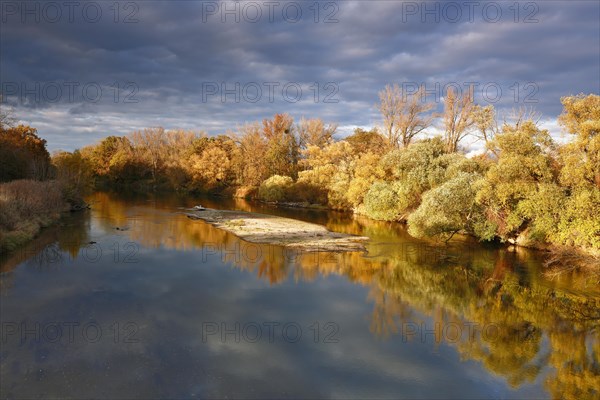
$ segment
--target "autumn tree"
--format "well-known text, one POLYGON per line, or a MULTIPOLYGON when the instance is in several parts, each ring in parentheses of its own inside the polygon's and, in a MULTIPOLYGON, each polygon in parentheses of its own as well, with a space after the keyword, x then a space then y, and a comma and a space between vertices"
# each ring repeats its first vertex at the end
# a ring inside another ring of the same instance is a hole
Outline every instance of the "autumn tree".
POLYGON ((530 121, 536 124, 540 121, 540 114, 532 108, 520 107, 512 110, 506 115, 502 117, 502 122, 499 121, 500 118, 492 104, 484 107, 476 106, 472 114, 475 121, 476 131, 474 135, 480 140, 484 141, 486 151, 492 153, 497 158, 499 154, 495 153, 495 148, 491 144, 496 135, 501 133, 505 126, 512 127, 517 130, 524 122, 530 121))
POLYGON ((157 173, 162 166, 166 158, 167 140, 164 127, 156 127, 154 128, 147 128, 142 131, 136 131, 131 136, 131 141, 135 152, 141 159, 148 163, 151 169, 152 179, 155 184, 157 180, 157 173))
POLYGON ((241 156, 240 162, 241 166, 238 180, 241 185, 254 187, 258 187, 263 181, 269 177, 269 172, 265 160, 266 155, 268 148, 268 142, 263 135, 261 124, 255 123, 245 125, 240 128, 236 140, 239 144, 241 156))
POLYGON ((496 226, 496 234, 504 240, 514 239, 530 225, 536 221, 535 213, 542 205, 539 201, 552 202, 547 207, 554 210, 556 198, 548 195, 553 192, 558 197, 561 190, 555 191, 555 173, 553 167, 553 161, 550 155, 554 144, 547 130, 540 130, 533 121, 526 121, 518 127, 505 125, 501 134, 497 135, 491 143, 496 154, 499 154, 498 162, 491 166, 481 187, 477 194, 478 203, 485 207, 488 220, 496 226), (542 197, 539 193, 546 193, 542 197))
POLYGON ((87 161, 81 154, 79 150, 72 151, 74 152, 60 151, 55 152, 52 156, 52 162, 56 169, 56 177, 59 181, 68 182, 78 188, 83 188, 89 181, 91 169, 87 161))
POLYGON ((379 94, 380 102, 377 106, 383 117, 384 130, 390 145, 394 147, 405 147, 409 145, 415 136, 429 127, 433 119, 433 114, 426 115, 435 107, 433 103, 424 102, 425 97, 424 88, 422 87, 415 93, 409 93, 395 84, 393 86, 387 85, 379 94))
MULTIPOLYGON (((444 136, 447 153, 457 152, 460 141, 465 138, 480 121, 484 127, 486 123, 476 118, 479 108, 474 102, 472 89, 459 94, 453 88, 448 88, 444 102, 444 111, 443 115, 444 131, 444 136)), ((489 120, 489 117, 484 118, 489 120)))
POLYGON ((406 148, 393 150, 381 157, 375 175, 380 174, 383 178, 373 184, 364 198, 364 206, 362 210, 368 216, 376 219, 395 220, 405 220, 419 205, 424 194, 429 190, 438 186, 462 173, 479 173, 480 168, 477 162, 468 159, 462 154, 446 154, 444 141, 440 137, 414 142, 406 148))
POLYGON ((480 140, 483 140, 486 146, 486 150, 493 151, 488 145, 494 138, 496 134, 499 130, 498 125, 496 118, 496 111, 492 105, 487 105, 489 106, 479 108, 475 113, 474 118, 476 127, 478 132, 477 135, 480 140))
POLYGON ((370 152, 376 154, 382 155, 389 150, 388 144, 386 142, 386 138, 380 134, 376 127, 368 131, 361 128, 356 128, 353 133, 353 134, 345 138, 345 141, 351 145, 353 153, 357 155, 370 152))
POLYGON ((127 141, 127 145, 129 145, 129 141, 125 138, 114 136, 108 136, 102 140, 96 145, 91 147, 89 152, 85 151, 86 154, 88 154, 94 168, 94 172, 98 175, 104 175, 109 173, 112 162, 112 158, 122 146, 124 141, 127 141))
POLYGON ((88 160, 94 175, 98 180, 98 184, 106 183, 110 184, 119 183, 126 183, 142 177, 140 169, 144 167, 139 164, 135 156, 131 141, 126 137, 112 136, 108 136, 95 145, 84 148, 81 151, 82 157, 88 160))
POLYGON ((299 151, 298 143, 293 130, 293 118, 287 114, 276 114, 272 120, 267 119, 263 120, 262 132, 267 143, 267 148, 264 160, 269 176, 277 175, 288 176, 295 178, 297 174, 298 151, 299 151))
POLYGON ((92 180, 92 169, 89 160, 84 157, 78 149, 72 152, 61 151, 55 152, 52 156, 52 163, 56 170, 55 175, 56 179, 60 182, 66 199, 72 204, 82 203, 81 195, 91 186, 92 180))
POLYGON ((600 190, 600 96, 595 94, 585 95, 581 94, 577 96, 562 97, 561 101, 564 108, 563 112, 559 117, 559 122, 567 132, 575 136, 574 141, 565 146, 562 150, 562 156, 564 165, 561 175, 561 182, 569 186, 594 185, 600 190))
POLYGON ((193 153, 193 142, 197 139, 206 135, 202 132, 198 133, 193 131, 177 130, 172 130, 165 133, 165 148, 164 169, 163 174, 168 186, 174 189, 180 189, 186 187, 189 181, 190 177, 186 169, 193 153))
POLYGON ((194 182, 194 188, 205 190, 212 190, 225 187, 236 183, 236 164, 240 162, 239 148, 231 137, 224 135, 220 135, 215 137, 204 137, 193 140, 193 152, 188 161, 188 169, 194 182))
POLYGON ((24 125, 19 125, 15 127, 6 127, 0 128, 0 182, 4 182, 17 179, 28 179, 43 180, 49 177, 51 167, 50 156, 46 148, 46 141, 37 135, 37 129, 24 125))
POLYGON ((298 184, 304 185, 305 191, 304 196, 310 196, 313 202, 327 203, 334 208, 348 208, 350 205, 346 198, 348 190, 348 186, 352 177, 352 168, 354 157, 352 146, 346 141, 338 141, 322 148, 316 146, 310 145, 303 152, 303 158, 301 162, 303 169, 298 175, 298 184))
POLYGON ((290 190, 294 183, 292 179, 288 176, 273 175, 261 184, 258 190, 258 197, 263 200, 273 202, 283 201, 287 199, 290 190))
POLYGON ((337 129, 337 124, 325 124, 322 119, 317 118, 315 119, 311 119, 301 118, 301 119, 296 128, 298 135, 298 144, 300 148, 305 148, 310 145, 314 146, 323 147, 332 143, 334 140, 333 136, 337 129))
POLYGON ((402 219, 401 214, 403 210, 400 202, 399 191, 399 182, 395 182, 375 181, 370 187, 364 196, 364 213, 371 218, 378 220, 394 221, 402 219))
POLYGON ((561 99, 564 109, 559 118, 559 122, 567 132, 575 136, 574 140, 561 147, 559 152, 562 166, 560 173, 560 183, 566 187, 569 195, 560 208, 560 218, 552 239, 558 243, 575 246, 600 249, 600 225, 598 218, 600 211, 600 96, 595 94, 565 97, 561 99))
POLYGON ((488 226, 480 206, 475 203, 477 183, 482 179, 481 175, 474 173, 460 173, 458 176, 425 193, 422 202, 415 212, 408 217, 409 233, 416 237, 428 237, 439 236, 448 241, 455 234, 459 232, 472 234, 483 229, 487 230, 488 226))
POLYGON ((166 132, 164 142, 166 149, 165 162, 170 166, 174 166, 178 164, 192 153, 193 144, 196 139, 207 136, 202 132, 198 133, 193 131, 177 130, 174 130, 166 132))
POLYGON ((364 201, 364 197, 374 182, 385 178, 385 172, 380 162, 381 160, 381 156, 372 152, 368 152, 357 156, 353 159, 351 166, 352 178, 345 194, 347 199, 353 206, 355 208, 359 207, 364 201))

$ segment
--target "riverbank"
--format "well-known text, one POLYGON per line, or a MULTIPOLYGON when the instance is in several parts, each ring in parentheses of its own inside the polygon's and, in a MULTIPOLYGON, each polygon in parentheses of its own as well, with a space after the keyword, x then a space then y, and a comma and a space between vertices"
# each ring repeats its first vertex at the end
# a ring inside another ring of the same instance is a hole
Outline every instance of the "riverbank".
MULTIPOLYGON (((568 273, 577 270, 584 272, 592 277, 600 275, 600 259, 594 249, 581 249, 571 246, 561 246, 533 240, 522 240, 527 235, 523 235, 519 240, 513 240, 503 243, 498 239, 493 241, 492 246, 500 248, 520 248, 540 251, 543 257, 547 260, 546 269, 549 275, 568 273)), ((378 221, 363 214, 359 214, 350 209, 337 209, 319 204, 296 201, 266 201, 256 197, 256 192, 247 188, 231 188, 226 191, 188 195, 205 204, 201 199, 205 198, 215 200, 219 203, 228 203, 233 199, 246 200, 270 207, 292 210, 312 210, 325 212, 332 211, 346 213, 351 219, 353 215, 370 220, 378 221)), ((460 237, 467 236, 477 239, 477 237, 466 232, 458 232, 462 234, 452 237, 451 242, 461 241, 460 237)), ((444 240, 437 238, 418 239, 444 246, 444 240)), ((271 211, 263 211, 254 207, 248 207, 245 211, 256 211, 271 214, 271 211)), ((406 230, 406 224, 401 222, 387 222, 400 225, 406 230)), ((232 203, 224 208, 240 209, 232 203)), ((223 208, 217 204, 211 206, 211 202, 206 206, 216 208, 223 208)), ((245 227, 243 234, 248 235, 248 227, 245 227)), ((241 237, 242 232, 230 232, 241 237)), ((176 194, 172 191, 165 191, 164 194, 176 194)), ((148 192, 137 192, 141 195, 148 192)))
POLYGON ((7 253, 12 251, 35 238, 43 228, 47 227, 57 222, 63 213, 68 211, 71 207, 59 183, 55 181, 17 180, 0 184, 0 253, 7 253))
POLYGON ((323 226, 298 220, 270 215, 249 212, 211 209, 198 210, 190 209, 186 214, 189 218, 203 221, 233 234, 251 243, 276 245, 286 247, 305 252, 323 251, 338 252, 366 251, 365 244, 369 237, 352 235, 330 231, 323 226))
MULTIPOLYGON (((504 243, 498 241, 498 246, 509 248, 514 247, 539 251, 546 255, 546 261, 544 264, 546 268, 546 275, 551 276, 556 276, 575 271, 581 271, 593 278, 600 277, 600 251, 590 248, 584 248, 572 246, 567 246, 544 242, 530 238, 530 233, 527 229, 515 240, 510 240, 504 243)), ((265 201, 255 197, 251 199, 271 206, 296 209, 313 209, 320 210, 341 211, 373 220, 374 219, 361 213, 357 214, 354 210, 350 209, 337 210, 321 205, 304 202, 295 202, 285 201, 279 202, 265 201)), ((477 239, 477 237, 466 232, 459 232, 463 235, 469 236, 477 239)), ((405 224, 405 221, 398 221, 395 223, 405 224)))

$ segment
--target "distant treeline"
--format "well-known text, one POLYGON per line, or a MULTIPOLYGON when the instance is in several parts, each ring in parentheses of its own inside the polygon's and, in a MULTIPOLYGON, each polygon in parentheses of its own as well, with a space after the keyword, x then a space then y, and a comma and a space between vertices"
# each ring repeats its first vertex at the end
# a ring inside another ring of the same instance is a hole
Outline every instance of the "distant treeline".
MULTIPOLYGON (((600 95, 581 95, 561 98, 564 109, 558 120, 572 139, 566 144, 555 143, 547 131, 539 128, 533 114, 522 111, 500 122, 493 107, 477 106, 469 93, 458 95, 450 90, 445 98, 444 111, 441 115, 432 114, 433 105, 421 102, 421 94, 406 95, 398 86, 388 86, 379 95, 384 127, 367 131, 358 129, 346 139, 334 140, 336 126, 317 119, 302 119, 296 124, 288 114, 277 114, 272 118, 240 127, 236 132, 210 137, 202 133, 148 128, 125 137, 109 136, 97 144, 72 152, 58 152, 52 157, 51 174, 71 187, 122 188, 141 190, 173 190, 193 193, 204 192, 258 198, 266 201, 303 203, 353 211, 378 220, 406 222, 413 236, 449 238, 456 233, 470 234, 484 241, 497 240, 537 246, 551 244, 600 251, 600 95), (469 135, 485 142, 485 153, 467 158, 459 145, 469 135), (435 119, 443 122, 443 135, 431 138, 424 135, 435 119)), ((13 158, 1 157, 1 162, 28 164, 27 168, 9 166, 3 180, 25 172, 32 178, 44 177, 38 160, 11 150, 20 141, 9 138, 30 127, 21 127, 2 129, 2 152, 16 154, 13 158)))

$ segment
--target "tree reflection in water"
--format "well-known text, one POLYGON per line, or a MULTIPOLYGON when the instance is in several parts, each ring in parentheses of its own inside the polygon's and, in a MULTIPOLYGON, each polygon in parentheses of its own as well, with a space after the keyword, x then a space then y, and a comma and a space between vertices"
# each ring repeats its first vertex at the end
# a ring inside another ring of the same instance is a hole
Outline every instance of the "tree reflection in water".
MULTIPOLYGON (((453 346, 464 360, 477 360, 489 371, 503 377, 514 387, 534 381, 544 367, 552 367, 545 384, 552 396, 571 399, 597 399, 600 393, 600 289, 588 282, 585 277, 573 275, 552 281, 544 278, 541 272, 541 255, 531 251, 487 248, 464 238, 445 247, 412 239, 400 225, 351 218, 343 214, 297 210, 273 209, 239 200, 201 200, 208 207, 277 213, 324 224, 331 230, 370 236, 367 253, 299 253, 275 246, 251 244, 201 221, 191 221, 177 211, 177 206, 193 206, 194 199, 150 201, 144 198, 122 200, 114 196, 97 192, 92 199, 94 216, 106 233, 122 227, 129 240, 151 248, 163 247, 181 250, 202 249, 204 255, 217 255, 237 268, 252 273, 274 285, 291 278, 297 281, 312 281, 321 276, 337 275, 371 289, 367 301, 374 303, 370 326, 371 332, 384 340, 420 340, 419 335, 407 335, 407 327, 414 330, 431 319, 434 343, 453 346)), ((74 258, 88 240, 89 220, 84 217, 68 229, 45 232, 37 243, 57 243, 74 258)), ((4 272, 23 260, 16 257, 2 262, 4 272)), ((4 290, 10 281, 4 278, 4 290)))

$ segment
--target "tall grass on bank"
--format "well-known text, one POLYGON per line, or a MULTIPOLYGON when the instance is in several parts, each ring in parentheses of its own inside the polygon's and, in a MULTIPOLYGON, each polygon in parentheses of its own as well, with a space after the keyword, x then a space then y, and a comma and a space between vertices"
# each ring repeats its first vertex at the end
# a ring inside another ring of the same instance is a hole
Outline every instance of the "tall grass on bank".
POLYGON ((56 181, 17 180, 0 184, 0 253, 11 251, 35 237, 43 227, 47 227, 58 220, 62 212, 68 210, 68 205, 64 198, 60 183, 56 181))

